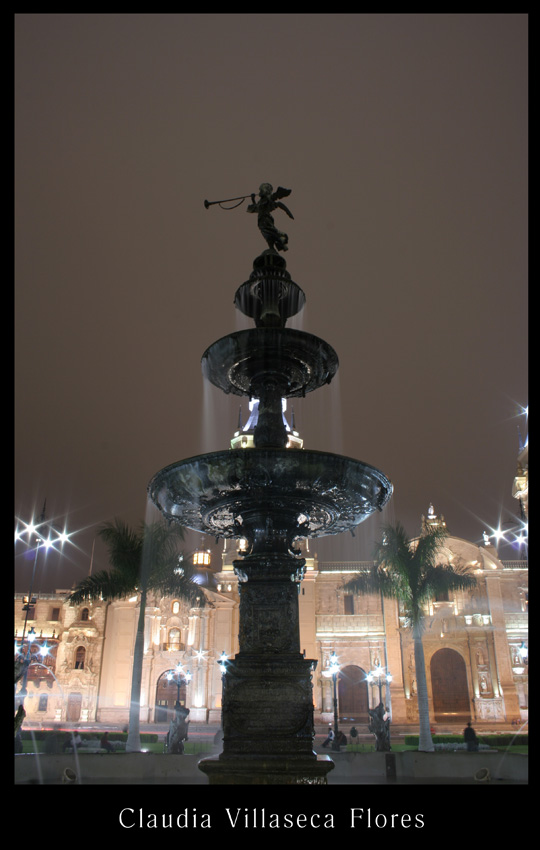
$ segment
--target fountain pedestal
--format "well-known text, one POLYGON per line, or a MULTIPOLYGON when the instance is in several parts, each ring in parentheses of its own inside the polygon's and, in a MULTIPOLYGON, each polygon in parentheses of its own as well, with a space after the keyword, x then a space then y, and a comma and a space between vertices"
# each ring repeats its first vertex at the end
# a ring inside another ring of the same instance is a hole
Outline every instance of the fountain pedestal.
POLYGON ((216 759, 204 759, 198 766, 209 778, 210 784, 326 784, 326 775, 334 766, 329 757, 319 757, 312 751, 314 738, 312 676, 316 662, 303 657, 299 650, 298 580, 302 577, 304 562, 292 556, 267 553, 248 557, 234 564, 240 583, 240 652, 228 663, 223 684, 223 753, 216 759))

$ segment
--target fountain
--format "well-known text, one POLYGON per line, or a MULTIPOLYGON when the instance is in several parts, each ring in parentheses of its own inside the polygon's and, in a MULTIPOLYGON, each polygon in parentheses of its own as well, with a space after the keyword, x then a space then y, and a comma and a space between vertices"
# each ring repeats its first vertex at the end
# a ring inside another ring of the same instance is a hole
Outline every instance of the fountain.
POLYGON ((338 358, 331 346, 311 334, 286 328, 286 321, 301 310, 306 300, 302 289, 292 280, 280 251, 287 250, 287 236, 276 229, 270 213, 278 207, 293 215, 279 200, 291 192, 262 183, 257 203, 253 194, 247 211, 258 213, 258 226, 270 247, 254 260, 250 278, 236 290, 235 306, 254 320, 256 328, 229 334, 211 345, 202 356, 203 377, 225 392, 259 400, 252 448, 218 451, 173 463, 156 474, 148 486, 149 496, 167 520, 218 538, 242 538, 246 543, 241 557, 233 563, 240 589, 239 653, 228 661, 223 680, 223 752, 216 758, 205 759, 198 765, 212 784, 324 784, 333 764, 329 757, 314 754, 312 675, 317 661, 305 658, 300 651, 298 593, 305 563, 301 555, 300 540, 351 531, 377 509, 381 511, 392 495, 392 485, 383 473, 363 462, 325 452, 286 447, 287 435, 282 413, 282 399, 301 397, 331 381, 338 369, 338 358))

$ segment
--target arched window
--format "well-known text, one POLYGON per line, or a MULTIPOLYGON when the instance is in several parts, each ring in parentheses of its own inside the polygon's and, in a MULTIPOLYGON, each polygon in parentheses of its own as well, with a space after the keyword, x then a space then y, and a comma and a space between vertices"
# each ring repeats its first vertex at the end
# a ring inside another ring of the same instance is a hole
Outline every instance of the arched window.
POLYGON ((180 609, 180 604, 178 600, 174 600, 172 603, 172 613, 174 614, 178 614, 180 609))
POLYGON ((181 646, 181 633, 179 628, 170 628, 168 635, 168 649, 171 651, 176 651, 180 650, 181 646))
POLYGON ((84 669, 85 663, 85 659, 86 651, 84 646, 78 646, 76 650, 75 657, 75 669, 84 669))
POLYGON ((81 621, 88 621, 89 619, 89 609, 87 608, 83 608, 81 612, 81 621))

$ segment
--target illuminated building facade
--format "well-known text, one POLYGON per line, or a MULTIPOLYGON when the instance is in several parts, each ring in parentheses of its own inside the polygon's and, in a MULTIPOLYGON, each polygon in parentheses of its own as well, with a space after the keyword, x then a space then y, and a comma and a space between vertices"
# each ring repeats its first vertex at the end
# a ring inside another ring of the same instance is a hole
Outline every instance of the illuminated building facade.
MULTIPOLYGON (((441 728, 470 719, 483 725, 520 724, 527 719, 528 691, 528 572, 526 560, 500 562, 493 546, 476 544, 448 535, 441 556, 448 562, 459 560, 475 571, 478 583, 474 591, 458 591, 443 599, 432 599, 427 611, 424 644, 432 724, 441 728)), ((396 602, 376 596, 357 596, 346 593, 342 587, 351 574, 367 566, 363 563, 323 562, 306 550, 306 573, 300 587, 301 648, 307 658, 318 660, 313 676, 316 721, 328 722, 333 718, 332 681, 326 674, 331 653, 335 651, 340 665, 338 713, 360 727, 368 722, 367 709, 378 703, 378 682, 367 683, 368 674, 380 667, 392 674, 389 692, 383 684, 383 697, 395 725, 414 727, 417 723, 416 685, 412 639, 396 602)), ((108 603, 98 602, 73 607, 63 602, 68 590, 39 595, 29 615, 28 627, 34 629, 25 708, 28 722, 105 723, 120 726, 127 724, 133 650, 139 605, 138 597, 108 603)), ((200 587, 208 604, 190 609, 182 600, 150 597, 147 604, 141 723, 166 723, 177 698, 188 707, 193 722, 219 723, 221 711, 221 672, 218 662, 223 653, 232 657, 237 651, 239 607, 238 584, 231 562, 238 557, 237 544, 224 547, 222 569, 214 575, 215 586, 200 587), (176 673, 179 664, 190 683, 176 673)), ((15 596, 15 631, 22 635, 24 597, 15 596)))
MULTIPOLYGON (((426 627, 423 639, 432 724, 437 730, 464 724, 470 719, 483 727, 525 723, 528 715, 528 561, 501 561, 487 534, 481 545, 453 536, 448 529, 440 561, 468 566, 478 578, 474 590, 452 592, 448 597, 431 599, 426 611, 426 627)), ((317 661, 313 676, 316 723, 329 723, 333 718, 333 681, 328 674, 331 654, 335 651, 339 664, 339 717, 361 729, 368 724, 368 708, 377 704, 381 694, 395 727, 418 728, 413 639, 397 602, 374 595, 358 596, 345 592, 344 583, 356 572, 370 565, 365 563, 319 561, 310 544, 305 546, 306 573, 299 587, 301 649, 306 658, 317 661), (390 684, 369 675, 375 671, 392 674, 390 684)), ((70 723, 80 725, 97 722, 123 727, 128 719, 133 653, 139 606, 139 597, 73 606, 64 603, 68 590, 39 595, 29 609, 26 634, 30 634, 32 659, 25 702, 28 724, 70 723)), ((141 709, 141 723, 167 723, 176 699, 189 708, 191 722, 219 724, 221 717, 221 657, 238 653, 239 595, 233 561, 239 558, 243 541, 228 542, 223 549, 221 570, 211 573, 206 566, 201 567, 201 604, 190 608, 183 600, 149 595, 147 602, 141 709)), ((522 446, 513 491, 526 518, 528 510, 527 458, 522 446)), ((234 434, 232 448, 248 448, 256 407, 252 407, 249 421, 234 434)), ((26 612, 23 596, 15 596, 15 634, 22 637, 26 612)), ((421 533, 446 524, 432 506, 421 520, 421 533)), ((302 441, 292 426, 290 430, 292 450, 301 450, 302 441)))

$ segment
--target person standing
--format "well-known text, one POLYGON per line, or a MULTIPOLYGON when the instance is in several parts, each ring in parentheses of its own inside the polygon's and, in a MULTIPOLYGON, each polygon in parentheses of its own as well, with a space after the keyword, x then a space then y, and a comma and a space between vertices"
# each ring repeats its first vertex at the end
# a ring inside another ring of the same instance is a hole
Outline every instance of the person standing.
POLYGON ((478 750, 478 739, 470 721, 469 721, 463 733, 465 741, 467 745, 467 751, 473 752, 478 750))

